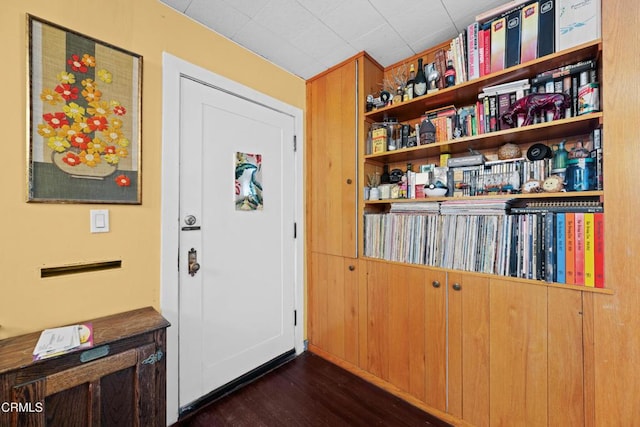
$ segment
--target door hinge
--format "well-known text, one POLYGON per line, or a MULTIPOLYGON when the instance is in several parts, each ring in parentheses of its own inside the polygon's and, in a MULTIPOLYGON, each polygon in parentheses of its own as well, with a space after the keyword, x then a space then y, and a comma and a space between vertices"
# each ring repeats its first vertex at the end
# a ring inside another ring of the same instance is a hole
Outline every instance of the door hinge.
POLYGON ((297 310, 294 310, 294 326, 297 326, 297 310))
POLYGON ((297 224, 298 223, 294 222, 294 226, 293 237, 294 239, 297 238, 297 224))
POLYGON ((297 150, 297 135, 294 135, 293 138, 293 144, 294 152, 298 151, 297 150))
POLYGON ((158 349, 158 351, 152 354, 142 361, 142 364, 150 364, 152 365, 160 361, 161 361, 162 357, 163 357, 163 353, 161 349, 158 349))

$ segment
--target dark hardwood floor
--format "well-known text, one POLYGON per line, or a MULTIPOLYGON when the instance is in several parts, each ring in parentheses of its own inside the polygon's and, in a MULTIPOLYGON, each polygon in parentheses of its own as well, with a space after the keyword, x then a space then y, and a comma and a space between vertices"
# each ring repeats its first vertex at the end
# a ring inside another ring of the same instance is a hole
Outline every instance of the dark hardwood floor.
POLYGON ((248 426, 254 427, 323 426, 451 426, 446 423, 312 353, 306 352, 298 357, 229 395, 205 406, 179 421, 174 427, 248 426))

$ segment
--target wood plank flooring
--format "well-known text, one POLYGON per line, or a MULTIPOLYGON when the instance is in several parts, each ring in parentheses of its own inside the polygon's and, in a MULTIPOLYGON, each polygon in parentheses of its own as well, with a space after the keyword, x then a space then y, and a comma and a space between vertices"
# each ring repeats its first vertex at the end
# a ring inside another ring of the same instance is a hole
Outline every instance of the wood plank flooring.
POLYGON ((231 394, 204 407, 177 423, 173 427, 249 426, 253 427, 324 426, 451 426, 446 423, 312 353, 306 352, 300 356, 231 394))

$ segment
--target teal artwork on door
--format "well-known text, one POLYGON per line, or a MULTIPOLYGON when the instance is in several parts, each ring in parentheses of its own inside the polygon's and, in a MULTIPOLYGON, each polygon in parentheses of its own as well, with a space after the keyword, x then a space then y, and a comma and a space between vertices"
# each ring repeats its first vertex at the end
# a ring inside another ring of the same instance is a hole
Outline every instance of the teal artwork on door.
POLYGON ((262 175, 261 169, 262 161, 262 155, 237 152, 236 155, 235 178, 235 200, 236 210, 245 211, 263 210, 263 198, 262 175))

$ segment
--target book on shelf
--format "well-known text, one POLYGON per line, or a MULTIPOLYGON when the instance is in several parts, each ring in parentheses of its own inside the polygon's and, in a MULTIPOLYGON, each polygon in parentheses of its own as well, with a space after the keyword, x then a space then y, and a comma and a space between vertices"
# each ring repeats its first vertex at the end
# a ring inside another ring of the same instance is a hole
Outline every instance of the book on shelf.
POLYGON ((42 331, 33 351, 33 360, 40 360, 68 353, 76 350, 93 347, 93 328, 91 323, 86 323, 48 329, 42 331))
POLYGON ((575 213, 569 212, 565 212, 565 251, 566 255, 565 260, 565 273, 566 279, 565 283, 572 285, 576 284, 575 277, 575 213))
POLYGON ((574 285, 584 286, 585 282, 585 275, 584 269, 585 265, 584 230, 584 213, 580 212, 574 213, 574 223, 574 255, 575 259, 574 266, 574 285))
POLYGON ((594 256, 595 252, 594 247, 595 240, 594 227, 594 213, 584 213, 584 285, 588 287, 595 287, 595 260, 594 256))
POLYGON ((479 57, 480 53, 479 48, 479 25, 477 21, 467 25, 467 47, 468 69, 468 80, 476 79, 480 77, 479 64, 479 57))
POLYGON ((566 246, 565 233, 565 212, 558 212, 556 215, 556 269, 556 282, 561 283, 566 283, 566 272, 565 268, 566 262, 566 246))
POLYGON ((555 232, 556 234, 556 224, 555 213, 551 212, 547 212, 543 214, 544 222, 544 251, 545 255, 544 270, 545 280, 548 282, 557 282, 557 266, 556 257, 557 249, 555 232))
POLYGON ((596 288, 604 288, 604 213, 595 213, 594 216, 594 284, 596 288))

